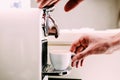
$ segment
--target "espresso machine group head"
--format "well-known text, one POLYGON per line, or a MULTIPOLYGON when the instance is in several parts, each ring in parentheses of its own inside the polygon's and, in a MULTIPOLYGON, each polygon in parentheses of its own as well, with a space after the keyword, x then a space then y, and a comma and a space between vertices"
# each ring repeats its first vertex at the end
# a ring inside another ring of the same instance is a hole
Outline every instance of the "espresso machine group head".
POLYGON ((57 24, 56 24, 54 19, 51 17, 50 12, 53 12, 54 11, 54 7, 44 7, 43 10, 43 20, 42 27, 44 31, 44 36, 47 36, 45 37, 50 36, 55 36, 55 38, 58 38, 59 32, 57 24))
POLYGON ((49 54, 48 49, 48 42, 47 37, 50 36, 55 36, 56 40, 58 38, 59 34, 59 32, 57 24, 56 24, 54 19, 51 17, 50 13, 54 11, 55 7, 54 6, 50 6, 48 7, 44 7, 43 10, 43 16, 42 20, 43 18, 42 22, 43 36, 44 38, 42 40, 42 79, 44 80, 45 76, 61 76, 69 73, 71 69, 72 68, 68 67, 69 68, 63 71, 58 71, 54 69, 52 65, 47 63, 48 57, 48 52, 49 54))

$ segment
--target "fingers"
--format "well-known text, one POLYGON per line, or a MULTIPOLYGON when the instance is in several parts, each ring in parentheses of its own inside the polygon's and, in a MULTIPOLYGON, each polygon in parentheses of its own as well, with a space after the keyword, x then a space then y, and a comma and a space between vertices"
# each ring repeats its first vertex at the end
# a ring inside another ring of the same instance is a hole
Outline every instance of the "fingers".
POLYGON ((54 5, 58 3, 60 0, 56 0, 51 2, 47 5, 51 6, 49 5, 54 5))
POLYGON ((71 66, 74 67, 78 68, 79 66, 83 66, 83 62, 86 56, 87 57, 88 56, 90 51, 91 51, 91 47, 89 46, 82 51, 76 54, 72 59, 72 61, 71 66))
POLYGON ((80 65, 81 66, 83 66, 83 63, 84 59, 82 59, 80 65))
POLYGON ((82 51, 88 47, 89 42, 89 38, 87 36, 83 36, 85 37, 82 37, 78 40, 74 42, 71 46, 70 51, 76 53, 78 53, 82 51))
MULTIPOLYGON (((84 0, 69 0, 66 4, 64 8, 65 11, 67 12, 71 10, 76 7, 79 3, 83 1, 84 0)), ((54 5, 61 0, 36 0, 39 4, 39 8, 42 8, 46 6, 54 5)))
POLYGON ((82 68, 84 59, 82 59, 78 61, 77 60, 76 64, 74 63, 77 69, 80 65, 82 68))
POLYGON ((75 62, 71 62, 73 63, 71 64, 73 68, 75 66, 77 69, 79 67, 80 61, 80 60, 75 62))
POLYGON ((44 8, 42 7, 54 5, 61 0, 37 0, 37 1, 39 4, 39 8, 44 8))
POLYGON ((77 53, 82 51, 83 50, 83 46, 80 46, 80 43, 76 44, 78 43, 74 43, 74 45, 73 43, 70 49, 71 52, 77 53))
POLYGON ((72 44, 71 49, 70 48, 71 52, 77 53, 76 54, 72 59, 71 67, 72 65, 74 67, 75 65, 77 69, 78 67, 83 65, 83 63, 85 55, 84 55, 86 52, 86 48, 87 48, 89 43, 89 39, 88 36, 83 36, 85 37, 82 37, 78 40, 72 44))
POLYGON ((84 58, 81 58, 79 61, 75 56, 72 60, 71 66, 74 67, 78 68, 80 65, 82 68, 83 64, 84 58))
POLYGON ((36 2, 40 2, 42 0, 36 0, 36 2))
POLYGON ((70 51, 75 53, 76 49, 82 47, 80 46, 81 44, 81 39, 80 39, 76 41, 71 45, 70 51))
POLYGON ((64 8, 65 11, 67 12, 71 10, 76 7, 79 3, 83 1, 84 0, 69 0, 66 4, 64 8))
POLYGON ((38 4, 40 5, 39 8, 43 8, 44 7, 52 1, 50 0, 40 0, 42 1, 38 4))
POLYGON ((82 52, 85 48, 82 46, 78 46, 80 47, 77 47, 74 53, 77 53, 75 54, 82 52))

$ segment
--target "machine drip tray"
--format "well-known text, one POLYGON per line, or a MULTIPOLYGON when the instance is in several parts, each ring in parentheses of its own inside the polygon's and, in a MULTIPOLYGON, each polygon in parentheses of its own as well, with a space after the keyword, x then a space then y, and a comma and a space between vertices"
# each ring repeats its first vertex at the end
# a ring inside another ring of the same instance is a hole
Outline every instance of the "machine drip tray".
POLYGON ((72 68, 70 67, 69 67, 65 70, 61 71, 63 70, 55 70, 53 66, 49 64, 48 64, 43 68, 42 73, 43 75, 54 76, 60 76, 64 75, 69 74, 72 68))

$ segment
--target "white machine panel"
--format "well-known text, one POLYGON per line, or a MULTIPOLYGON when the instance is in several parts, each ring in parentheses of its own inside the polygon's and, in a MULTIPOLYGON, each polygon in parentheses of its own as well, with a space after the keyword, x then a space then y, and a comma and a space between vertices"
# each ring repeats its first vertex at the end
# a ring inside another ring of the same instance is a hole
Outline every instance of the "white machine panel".
POLYGON ((41 39, 40 41, 41 33, 41 24, 40 26, 42 14, 42 10, 37 9, 33 9, 31 8, 29 9, 8 9, 0 10, 0 80, 41 80, 41 39))

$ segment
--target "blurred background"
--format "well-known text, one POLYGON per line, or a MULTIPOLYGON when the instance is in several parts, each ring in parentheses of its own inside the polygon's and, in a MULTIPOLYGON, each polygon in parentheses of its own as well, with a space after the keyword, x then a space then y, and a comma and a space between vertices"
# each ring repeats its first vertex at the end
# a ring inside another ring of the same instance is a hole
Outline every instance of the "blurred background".
MULTIPOLYGON (((61 0, 56 7, 54 12, 52 13, 54 18, 56 19, 56 21, 59 25, 60 29, 79 29, 84 27, 97 29, 103 30, 106 29, 118 28, 119 27, 118 22, 120 21, 118 21, 120 17, 120 0, 85 0, 77 7, 73 10, 69 12, 64 12, 64 8, 65 2, 69 1, 67 0, 61 0)), ((32 0, 32 7, 36 7, 36 3, 35 0, 32 0)))

